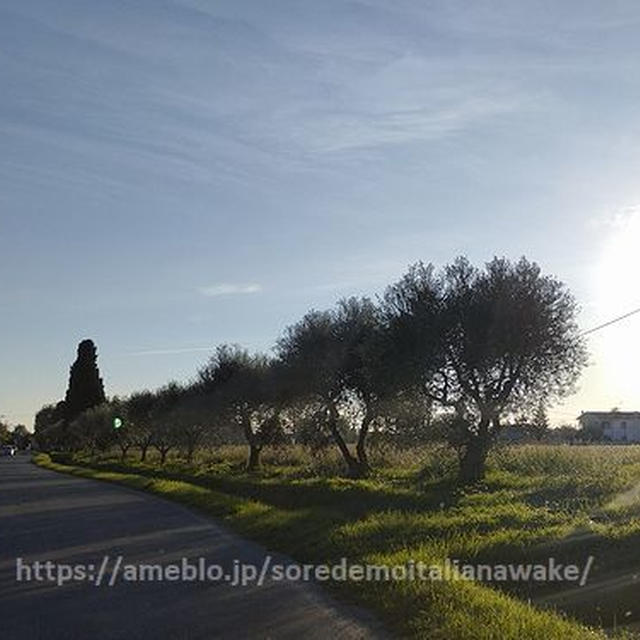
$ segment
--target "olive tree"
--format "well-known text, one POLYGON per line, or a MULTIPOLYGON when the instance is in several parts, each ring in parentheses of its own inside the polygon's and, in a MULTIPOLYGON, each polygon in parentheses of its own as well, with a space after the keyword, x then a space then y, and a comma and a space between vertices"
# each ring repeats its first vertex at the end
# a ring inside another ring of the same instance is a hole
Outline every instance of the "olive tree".
POLYGON ((412 384, 418 384, 439 407, 454 412, 449 435, 460 451, 460 481, 468 483, 483 479, 487 454, 500 428, 501 416, 572 392, 586 360, 585 346, 576 323, 577 308, 574 299, 561 282, 550 276, 543 275, 538 265, 523 258, 514 263, 504 258, 495 258, 482 269, 475 268, 463 257, 438 272, 422 263, 414 264, 400 281, 388 289, 383 300, 385 323, 395 345, 395 370, 398 378, 412 384))
POLYGON ((114 409, 110 403, 105 402, 97 406, 89 408, 80 413, 68 426, 67 433, 69 440, 72 444, 72 450, 87 449, 92 457, 99 451, 103 451, 116 442, 113 426, 114 409))
POLYGON ((125 417, 133 443, 139 450, 141 463, 146 460, 147 453, 153 442, 153 413, 156 400, 154 394, 148 390, 133 393, 125 400, 123 410, 125 417))
POLYGON ((186 392, 184 398, 172 413, 172 418, 176 427, 179 446, 184 450, 187 462, 193 463, 196 450, 204 444, 206 439, 210 444, 213 440, 214 430, 220 421, 221 416, 211 412, 205 399, 198 391, 197 385, 192 385, 186 392))
POLYGON ((350 477, 362 477, 370 470, 366 452, 366 440, 372 423, 378 413, 379 403, 384 392, 384 377, 376 341, 379 329, 379 318, 376 306, 369 300, 352 298, 340 301, 335 309, 309 312, 297 323, 287 328, 277 345, 277 354, 293 394, 308 398, 319 406, 325 417, 324 424, 341 452, 350 477), (347 416, 358 435, 354 453, 350 451, 339 425, 347 416))
POLYGON ((241 429, 248 447, 247 470, 254 471, 260 466, 260 455, 264 447, 273 443, 281 432, 282 392, 278 384, 278 365, 261 354, 252 354, 236 345, 220 345, 207 364, 198 371, 198 385, 203 396, 208 399, 211 411, 219 417, 225 418, 241 429))
POLYGON ((109 405, 110 409, 111 427, 114 433, 114 441, 120 452, 120 456, 121 462, 125 460, 129 451, 135 446, 136 442, 135 430, 132 425, 126 418, 126 401, 116 397, 110 401, 109 405))
POLYGON ((174 413, 184 395, 184 390, 177 382, 171 382, 157 390, 154 395, 154 405, 151 413, 152 427, 152 435, 151 440, 152 446, 160 453, 160 463, 165 464, 168 453, 179 445, 179 427, 174 417, 174 413))

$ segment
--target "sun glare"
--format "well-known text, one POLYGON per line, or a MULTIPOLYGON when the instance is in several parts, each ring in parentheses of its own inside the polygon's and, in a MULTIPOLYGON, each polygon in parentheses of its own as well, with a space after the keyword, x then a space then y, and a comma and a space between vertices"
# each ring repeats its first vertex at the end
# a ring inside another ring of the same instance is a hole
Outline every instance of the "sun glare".
MULTIPOLYGON (((597 315, 603 322, 640 307, 640 204, 625 211, 615 219, 605 240, 602 253, 595 276, 597 315)), ((623 403, 625 409, 638 409, 640 405, 640 383, 638 379, 638 363, 640 359, 640 314, 606 328, 594 334, 590 340, 596 363, 601 366, 607 395, 623 403)))

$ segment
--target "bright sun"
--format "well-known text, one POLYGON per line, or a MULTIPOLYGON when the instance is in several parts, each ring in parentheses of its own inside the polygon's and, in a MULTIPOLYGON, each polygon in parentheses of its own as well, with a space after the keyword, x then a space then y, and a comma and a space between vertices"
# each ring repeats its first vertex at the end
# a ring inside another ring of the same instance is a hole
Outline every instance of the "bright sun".
MULTIPOLYGON (((640 205, 627 210, 616 219, 605 242, 604 248, 595 276, 597 311, 603 321, 616 317, 640 307, 640 205)), ((640 360, 640 313, 594 334, 590 341, 597 365, 602 365, 601 373, 607 393, 623 403, 626 409, 640 409, 640 378, 637 373, 640 360)))

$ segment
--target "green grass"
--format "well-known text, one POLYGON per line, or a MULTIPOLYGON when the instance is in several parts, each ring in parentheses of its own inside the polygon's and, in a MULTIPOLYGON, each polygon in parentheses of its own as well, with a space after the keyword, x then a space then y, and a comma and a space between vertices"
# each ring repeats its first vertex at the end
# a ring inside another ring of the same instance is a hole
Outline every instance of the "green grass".
MULTIPOLYGON (((78 457, 72 460, 41 455, 35 461, 48 468, 143 489, 192 506, 223 520, 229 527, 301 562, 336 563, 344 556, 352 563, 397 565, 409 562, 441 563, 446 557, 478 563, 543 562, 552 555, 560 562, 583 565, 590 554, 597 558, 589 581, 597 581, 640 564, 640 476, 640 447, 581 447, 531 445, 499 449, 492 454, 485 483, 472 489, 461 490, 453 480, 451 454, 442 448, 425 448, 413 451, 373 450, 379 472, 372 478, 355 481, 334 476, 339 462, 333 454, 312 458, 301 448, 289 447, 267 453, 261 474, 249 475, 241 471, 244 452, 239 446, 202 454, 192 466, 174 457, 162 468, 154 458, 145 463, 78 457)), ((418 638, 469 640, 605 638, 601 632, 588 628, 586 624, 612 626, 619 620, 640 620, 640 611, 629 612, 628 598, 615 593, 599 596, 599 611, 589 599, 565 606, 570 615, 529 605, 527 600, 544 601, 559 585, 501 584, 499 589, 475 582, 441 581, 350 582, 331 585, 340 595, 363 604, 378 612, 397 635, 418 638)))

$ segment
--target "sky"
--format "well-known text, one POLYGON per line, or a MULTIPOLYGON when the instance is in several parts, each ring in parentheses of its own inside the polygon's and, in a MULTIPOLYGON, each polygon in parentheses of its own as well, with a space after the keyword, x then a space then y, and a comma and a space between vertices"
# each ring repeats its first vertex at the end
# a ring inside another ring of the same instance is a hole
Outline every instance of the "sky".
MULTIPOLYGON (((113 396, 192 377, 218 343, 234 342, 268 351, 284 328, 312 308, 328 308, 341 296, 379 294, 417 260, 443 265, 462 253, 479 265, 495 256, 528 257, 568 285, 581 306, 580 324, 585 330, 640 306, 640 38, 640 5, 634 1, 498 1, 316 0, 103 0, 2 0, 0 16, 0 416, 31 426, 36 409, 63 397, 78 341, 88 337, 96 342, 107 393, 113 396)), ((571 422, 581 410, 639 409, 640 315, 590 336, 591 363, 574 395, 551 412, 554 423, 571 422)))

